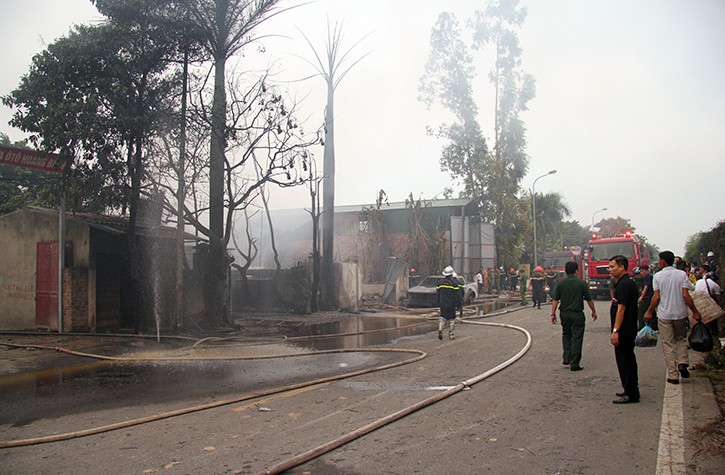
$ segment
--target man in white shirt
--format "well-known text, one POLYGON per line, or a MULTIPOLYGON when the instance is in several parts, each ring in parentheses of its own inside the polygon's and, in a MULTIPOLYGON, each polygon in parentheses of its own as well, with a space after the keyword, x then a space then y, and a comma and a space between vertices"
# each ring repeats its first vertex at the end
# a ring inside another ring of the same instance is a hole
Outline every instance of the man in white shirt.
POLYGON ((721 288, 718 283, 714 281, 710 276, 709 278, 710 269, 708 265, 701 265, 697 273, 700 278, 695 285, 695 291, 707 291, 713 299, 719 304, 721 304, 721 288))
POLYGON ((662 343, 662 347, 667 373, 667 382, 671 384, 679 384, 679 377, 686 378, 690 376, 688 369, 689 365, 689 358, 687 344, 688 315, 687 308, 691 309, 694 320, 700 320, 700 316, 689 293, 692 286, 686 273, 673 267, 675 256, 670 250, 659 253, 659 266, 661 270, 654 275, 653 282, 654 295, 649 307, 644 316, 645 321, 650 321, 656 308, 659 327, 659 338, 662 343))
POLYGON ((483 269, 482 267, 476 275, 475 274, 476 284, 477 282, 478 295, 481 295, 483 292, 483 269))
MULTIPOLYGON (((695 285, 695 290, 700 291, 707 292, 718 305, 722 305, 721 298, 722 291, 718 283, 713 280, 710 268, 706 263, 698 268, 697 274, 700 278, 695 285)), ((705 325, 708 326, 715 342, 718 344, 719 331, 718 324, 718 318, 705 325)))

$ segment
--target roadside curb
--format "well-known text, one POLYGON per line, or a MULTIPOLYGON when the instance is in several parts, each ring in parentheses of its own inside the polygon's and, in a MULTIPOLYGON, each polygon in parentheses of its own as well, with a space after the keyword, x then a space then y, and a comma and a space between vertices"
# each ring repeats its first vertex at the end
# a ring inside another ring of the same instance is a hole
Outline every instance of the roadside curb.
POLYGON ((713 386, 707 377, 694 375, 687 384, 682 384, 683 394, 683 411, 686 446, 685 451, 685 474, 720 474, 725 466, 725 455, 712 450, 702 443, 702 428, 713 422, 721 420, 721 416, 713 386))

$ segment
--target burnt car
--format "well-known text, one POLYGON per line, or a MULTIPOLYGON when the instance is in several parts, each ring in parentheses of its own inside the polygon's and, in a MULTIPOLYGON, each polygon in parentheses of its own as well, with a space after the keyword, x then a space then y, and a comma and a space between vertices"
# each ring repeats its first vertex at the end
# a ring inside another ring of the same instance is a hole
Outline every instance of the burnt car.
MULTIPOLYGON (((425 278, 417 285, 409 289, 408 294, 408 307, 438 307, 438 300, 436 288, 444 276, 442 275, 432 275, 425 278)), ((464 290, 464 303, 471 304, 477 296, 477 284, 466 282, 465 278, 461 276, 456 276, 457 280, 464 290)))

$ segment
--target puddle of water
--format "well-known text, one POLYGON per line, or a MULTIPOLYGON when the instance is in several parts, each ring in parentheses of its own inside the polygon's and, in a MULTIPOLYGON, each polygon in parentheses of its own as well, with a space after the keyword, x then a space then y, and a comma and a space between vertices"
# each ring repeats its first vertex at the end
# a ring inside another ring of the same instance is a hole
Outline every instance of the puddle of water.
POLYGON ((501 310, 507 307, 508 303, 503 302, 492 301, 494 302, 488 302, 481 304, 477 304, 476 307, 477 312, 477 316, 481 316, 501 310))
MULTIPOLYGON (((0 377, 0 424, 25 425, 42 418, 55 417, 91 409, 99 410, 138 405, 165 403, 183 399, 202 399, 252 390, 261 385, 282 385, 300 378, 318 377, 336 372, 353 370, 369 365, 376 355, 322 356, 249 362, 234 361, 134 362, 83 361, 78 359, 66 366, 0 377)), ((403 337, 427 334, 437 329, 437 320, 378 316, 349 316, 338 321, 315 323, 285 321, 276 326, 278 334, 290 338, 284 345, 276 339, 274 344, 316 350, 361 348, 391 343, 403 337)), ((504 303, 492 302, 476 306, 479 313, 491 313, 504 307, 504 303)))
MULTIPOLYGON (((171 402, 181 399, 202 399, 252 390, 261 385, 281 385, 299 379, 358 369, 370 364, 377 356, 365 355, 324 356, 248 362, 241 361, 115 362, 71 359, 69 365, 0 377, 0 424, 22 426, 44 418, 53 418, 90 409, 99 410, 130 406, 171 402)), ((388 343, 401 337, 429 333, 435 328, 436 323, 418 319, 354 316, 340 321, 311 324, 282 324, 277 327, 280 334, 290 337, 320 336, 320 338, 292 340, 282 346, 319 350, 342 348, 356 348, 388 343)), ((249 347, 247 352, 256 353, 255 347, 249 347)), ((262 354, 265 350, 261 346, 258 351, 262 354)))
POLYGON ((344 349, 351 349, 391 343, 402 337, 425 334, 430 332, 437 327, 437 322, 410 318, 351 316, 341 320, 332 322, 313 323, 306 325, 280 325, 279 331, 284 333, 296 344, 313 350, 344 349), (315 336, 314 339, 300 338, 315 336))

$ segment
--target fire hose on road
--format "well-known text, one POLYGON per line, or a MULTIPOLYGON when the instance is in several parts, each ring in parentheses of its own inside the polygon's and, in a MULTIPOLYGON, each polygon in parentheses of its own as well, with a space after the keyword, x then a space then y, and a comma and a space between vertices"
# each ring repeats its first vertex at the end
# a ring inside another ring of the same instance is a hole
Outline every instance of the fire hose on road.
POLYGON ((464 320, 464 323, 513 329, 522 332, 527 337, 526 344, 515 355, 497 366, 464 381, 455 386, 444 391, 375 421, 315 448, 292 458, 258 474, 262 475, 279 474, 298 466, 335 449, 393 422, 397 421, 417 411, 450 397, 459 392, 468 389, 473 385, 497 373, 511 365, 519 359, 529 350, 532 341, 530 333, 522 327, 507 324, 464 320))
MULTIPOLYGON (((36 345, 22 345, 0 342, 4 346, 53 350, 76 356, 112 361, 130 362, 216 360, 247 360, 298 357, 336 353, 359 353, 363 352, 386 353, 406 353, 416 355, 401 361, 329 377, 321 378, 247 394, 225 400, 181 409, 78 431, 20 440, 0 441, 0 449, 33 445, 66 440, 98 434, 232 404, 280 393, 388 369, 420 361, 428 355, 424 351, 415 349, 381 348, 349 349, 339 349, 280 355, 233 357, 165 357, 143 358, 107 356, 81 352, 59 347, 36 345)), ((450 397, 499 372, 520 359, 531 347, 531 336, 528 331, 520 327, 501 323, 483 322, 467 319, 462 323, 511 329, 521 332, 526 336, 526 343, 515 355, 493 368, 472 377, 442 392, 393 413, 317 447, 276 465, 261 473, 267 474, 280 473, 302 464, 415 412, 450 397)), ((485 316, 489 317, 509 313, 505 311, 485 316)), ((199 340, 194 347, 203 342, 199 340)))

